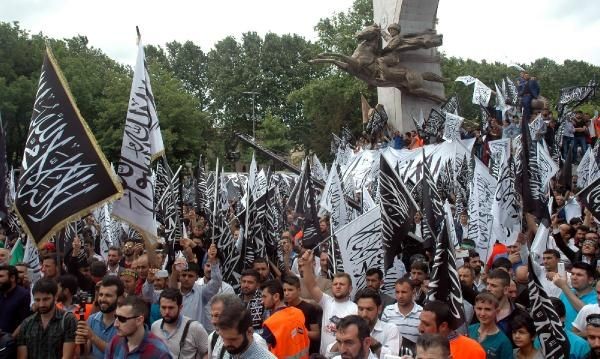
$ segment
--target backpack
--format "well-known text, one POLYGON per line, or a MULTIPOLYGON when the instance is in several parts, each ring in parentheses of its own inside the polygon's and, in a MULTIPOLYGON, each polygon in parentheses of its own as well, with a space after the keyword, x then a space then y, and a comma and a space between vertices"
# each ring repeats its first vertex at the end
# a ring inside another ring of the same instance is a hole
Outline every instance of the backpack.
POLYGON ((16 343, 10 333, 7 333, 0 330, 0 359, 11 359, 16 357, 16 343))

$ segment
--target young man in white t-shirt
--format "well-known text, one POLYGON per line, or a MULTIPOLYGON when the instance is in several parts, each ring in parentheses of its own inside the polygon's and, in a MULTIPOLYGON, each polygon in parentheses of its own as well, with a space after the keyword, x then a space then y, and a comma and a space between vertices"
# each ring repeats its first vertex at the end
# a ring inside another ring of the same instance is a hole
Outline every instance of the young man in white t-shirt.
POLYGON ((331 292, 331 296, 322 292, 317 284, 314 272, 306 269, 313 268, 314 255, 312 250, 307 250, 302 257, 306 265, 303 278, 304 284, 309 291, 312 297, 322 308, 323 312, 321 329, 322 328, 320 351, 322 355, 326 354, 327 346, 335 341, 336 326, 340 319, 348 315, 357 314, 357 305, 350 300, 350 293, 352 289, 352 284, 351 277, 346 273, 338 273, 333 277, 331 292))

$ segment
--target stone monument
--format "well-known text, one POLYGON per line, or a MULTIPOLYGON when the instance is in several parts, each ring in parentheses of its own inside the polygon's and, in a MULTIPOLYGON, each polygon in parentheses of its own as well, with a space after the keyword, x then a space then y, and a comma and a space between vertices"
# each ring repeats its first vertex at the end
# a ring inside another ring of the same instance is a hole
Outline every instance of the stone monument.
POLYGON ((392 126, 401 131, 405 131, 414 128, 412 118, 418 116, 421 110, 427 115, 433 105, 439 105, 445 101, 443 84, 446 80, 441 76, 440 59, 435 48, 442 44, 442 36, 436 33, 435 28, 438 0, 373 0, 375 24, 367 26, 355 35, 359 45, 351 56, 335 53, 323 53, 310 62, 316 64, 332 64, 369 84, 378 88, 378 103, 384 106, 392 126))
MULTIPOLYGON (((437 11, 439 0, 373 0, 374 10, 374 20, 382 29, 397 21, 400 25, 402 33, 419 33, 435 28, 437 20, 437 11)), ((384 105, 393 126, 403 132, 414 129, 412 117, 418 118, 420 111, 427 117, 432 107, 437 104, 425 99, 408 95, 395 88, 378 87, 378 102, 384 105)), ((441 75, 440 57, 435 47, 420 49, 404 53, 401 59, 401 65, 412 70, 422 72, 428 72, 441 75)), ((444 88, 441 82, 424 82, 424 89, 439 96, 444 98, 444 88)))

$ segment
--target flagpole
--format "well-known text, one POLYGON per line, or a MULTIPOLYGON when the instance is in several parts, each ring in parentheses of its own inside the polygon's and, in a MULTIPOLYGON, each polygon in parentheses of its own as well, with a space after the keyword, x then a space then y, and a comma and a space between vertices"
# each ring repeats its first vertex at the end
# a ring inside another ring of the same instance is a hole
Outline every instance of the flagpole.
POLYGON ((333 271, 334 274, 337 274, 337 264, 335 255, 334 236, 333 222, 330 219, 330 245, 332 257, 332 261, 333 271))
POLYGON ((213 221, 212 230, 211 243, 214 244, 215 230, 217 214, 217 196, 218 192, 219 176, 218 178, 219 170, 219 160, 217 156, 216 162, 214 186, 213 207, 213 221))

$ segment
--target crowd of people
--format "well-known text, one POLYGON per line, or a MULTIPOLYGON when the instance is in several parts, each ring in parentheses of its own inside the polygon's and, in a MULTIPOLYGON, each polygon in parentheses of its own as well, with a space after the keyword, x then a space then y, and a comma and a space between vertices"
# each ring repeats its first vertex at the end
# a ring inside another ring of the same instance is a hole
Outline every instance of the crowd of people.
MULTIPOLYGON (((508 247, 497 243, 487 264, 471 249, 457 264, 463 294, 466 324, 457 324, 447 303, 426 300, 432 259, 429 254, 412 256, 405 273, 395 282, 393 297, 383 292, 384 274, 380 268, 369 268, 365 272, 366 287, 353 291, 351 275, 341 272, 327 278, 327 256, 302 246, 302 228, 292 215, 279 244, 285 258, 286 267, 276 266, 267 258, 256 258, 252 266, 241 273, 238 292, 222 279, 219 249, 208 239, 206 222, 192 211, 187 211, 185 220, 193 229, 189 237, 179 240, 185 256, 177 258, 169 270, 162 269, 163 257, 161 250, 146 248, 144 243, 129 239, 122 248, 111 247, 105 261, 95 251, 93 235, 74 239, 71 250, 60 257, 51 243, 42 249, 41 266, 42 278, 31 284, 25 263, 11 264, 11 251, 0 248, 0 328, 7 343, 12 342, 18 358, 68 358, 89 356, 96 358, 326 358, 384 358, 385 354, 423 358, 542 358, 529 308, 526 234, 520 235, 518 242, 508 247)), ((599 239, 595 222, 587 211, 583 221, 573 220, 568 224, 559 212, 553 214, 552 231, 548 248, 541 253, 534 253, 540 260, 541 283, 563 323, 570 344, 571 358, 596 357, 600 352, 600 283, 596 285, 599 239)), ((321 218, 322 235, 328 236, 328 217, 321 218)), ((90 229, 98 226, 90 215, 85 220, 90 229)), ((463 247, 469 248, 469 240, 464 240, 463 247)))
MULTIPOLYGON (((382 267, 364 268, 364 288, 352 288, 355 281, 348 273, 331 271, 327 247, 304 244, 301 216, 290 211, 278 245, 282 261, 258 257, 232 282, 224 282, 221 249, 213 242, 207 219, 190 205, 183 205, 184 225, 192 231, 176 241, 178 257, 168 262, 165 241, 154 244, 132 236, 122 239, 123 246, 109 248, 105 256, 100 255, 100 227, 92 213, 82 220, 82 229, 63 252, 53 243, 46 243, 40 253, 40 275, 10 249, 23 239, 3 228, 0 232, 0 358, 192 358, 199 359, 324 358, 365 359, 395 357, 472 359, 485 358, 543 358, 530 302, 531 266, 535 271, 563 326, 571 358, 600 358, 600 273, 600 245, 597 222, 586 209, 582 218, 566 219, 565 198, 574 194, 552 182, 550 186, 553 198, 551 230, 545 248, 531 247, 531 241, 539 229, 532 217, 514 245, 494 244, 489 258, 481 258, 468 237, 470 220, 466 213, 460 213, 454 226, 460 247, 456 264, 463 299, 464 321, 459 321, 448 302, 428 299, 434 252, 405 253, 397 263, 400 277, 388 284, 382 267)), ((572 151, 575 163, 600 134, 600 119, 578 111, 562 136, 563 151, 572 151)), ((518 117, 499 121, 492 117, 484 140, 478 130, 470 132, 476 138, 474 153, 487 163, 487 141, 519 135, 518 117)), ((403 136, 398 131, 389 139, 395 148, 417 148, 425 145, 416 130, 403 136)), ((551 144, 555 139, 556 122, 548 109, 540 112, 545 124, 537 134, 551 144)), ((422 217, 417 213, 411 227, 413 237, 422 236, 422 217)), ((325 214, 320 220, 321 238, 329 238, 330 220, 325 214)), ((242 238, 239 222, 232 218, 230 230, 235 238, 242 238)), ((524 119, 536 114, 524 108, 524 119)))

